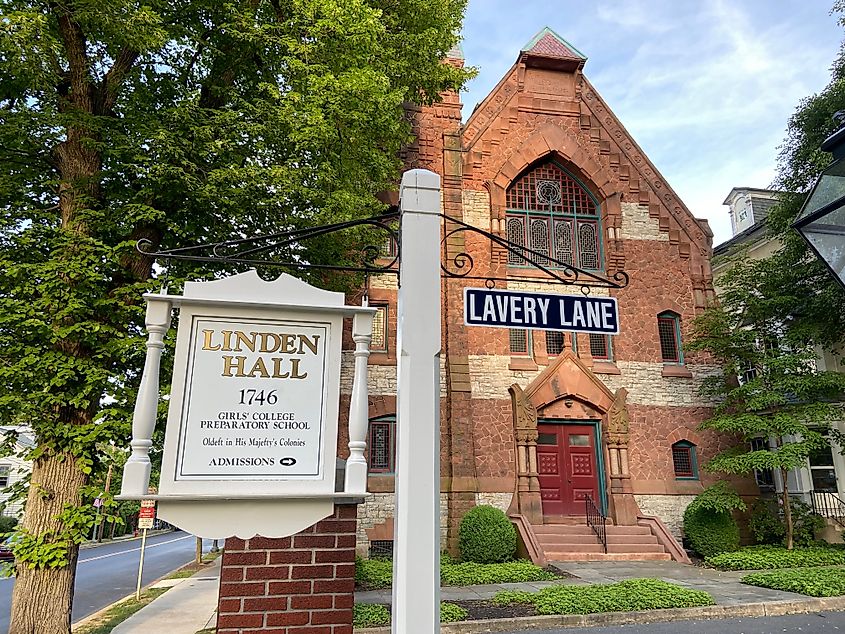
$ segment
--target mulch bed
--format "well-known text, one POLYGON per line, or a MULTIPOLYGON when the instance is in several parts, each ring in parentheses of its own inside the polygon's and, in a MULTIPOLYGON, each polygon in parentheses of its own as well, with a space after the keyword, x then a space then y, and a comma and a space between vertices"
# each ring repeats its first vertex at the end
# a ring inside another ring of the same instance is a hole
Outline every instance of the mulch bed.
POLYGON ((469 600, 465 601, 449 601, 468 611, 468 616, 466 620, 500 619, 520 617, 536 616, 536 611, 533 605, 521 604, 513 604, 504 606, 496 605, 490 601, 482 600, 469 600))

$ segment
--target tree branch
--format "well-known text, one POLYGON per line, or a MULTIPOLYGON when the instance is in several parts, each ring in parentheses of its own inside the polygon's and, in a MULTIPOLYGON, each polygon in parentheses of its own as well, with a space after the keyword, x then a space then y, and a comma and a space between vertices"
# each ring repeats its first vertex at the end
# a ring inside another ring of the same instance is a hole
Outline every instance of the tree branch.
POLYGON ((111 68, 105 75, 101 83, 101 99, 100 110, 101 114, 110 114, 116 102, 121 85, 139 57, 139 51, 125 47, 118 54, 111 68))

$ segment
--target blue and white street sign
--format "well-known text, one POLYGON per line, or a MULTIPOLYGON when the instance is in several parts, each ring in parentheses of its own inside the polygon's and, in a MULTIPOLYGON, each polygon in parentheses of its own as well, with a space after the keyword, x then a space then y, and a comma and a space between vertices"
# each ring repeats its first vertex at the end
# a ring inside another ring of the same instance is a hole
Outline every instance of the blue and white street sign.
POLYGON ((619 333, 617 299, 610 297, 596 297, 476 288, 465 288, 465 325, 492 327, 572 331, 615 335, 619 333))

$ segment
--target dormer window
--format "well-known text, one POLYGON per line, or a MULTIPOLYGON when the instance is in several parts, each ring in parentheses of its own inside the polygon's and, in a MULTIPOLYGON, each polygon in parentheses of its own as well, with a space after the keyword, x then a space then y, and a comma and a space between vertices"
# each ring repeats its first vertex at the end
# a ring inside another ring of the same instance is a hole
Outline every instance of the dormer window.
MULTIPOLYGON (((507 192, 507 239, 513 244, 533 250, 540 255, 529 255, 536 263, 553 268, 560 266, 551 262, 549 258, 583 269, 597 270, 602 268, 600 236, 599 206, 591 194, 570 174, 554 162, 549 161, 530 170, 511 185, 507 192)), ((512 266, 526 266, 530 264, 518 253, 510 252, 508 264, 512 266)))

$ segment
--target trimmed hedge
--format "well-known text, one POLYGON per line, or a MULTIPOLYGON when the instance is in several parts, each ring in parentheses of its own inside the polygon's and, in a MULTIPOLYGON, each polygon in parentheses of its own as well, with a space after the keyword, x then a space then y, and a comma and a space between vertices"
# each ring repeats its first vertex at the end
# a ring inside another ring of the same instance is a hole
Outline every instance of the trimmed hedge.
POLYGON ((804 568, 766 573, 755 573, 744 576, 741 580, 745 584, 798 593, 815 597, 828 597, 845 595, 845 571, 841 568, 804 568))
POLYGON ((736 552, 720 554, 706 559, 707 564, 722 570, 755 570, 845 565, 845 551, 840 549, 820 547, 798 548, 791 551, 781 547, 767 546, 754 546, 744 548, 736 552))
POLYGON ((484 564, 504 562, 514 558, 517 546, 517 537, 515 528, 502 510, 492 506, 481 505, 473 508, 462 518, 459 530, 459 548, 462 560, 466 562, 472 562, 484 564))
POLYGON ((684 532, 693 550, 704 557, 708 557, 737 550, 740 543, 740 537, 739 528, 736 522, 728 512, 719 512, 704 508, 688 508, 684 515, 684 532))
POLYGON ((559 585, 545 588, 535 593, 506 591, 498 593, 493 600, 497 605, 522 604, 533 604, 538 614, 548 615, 557 614, 586 614, 608 612, 649 610, 705 606, 714 604, 713 598, 706 592, 685 588, 657 579, 633 579, 611 584, 579 585, 559 585))
MULTIPOLYGON (((441 580, 444 585, 451 586, 481 585, 488 584, 538 581, 555 579, 558 577, 527 561, 515 561, 498 564, 479 564, 470 562, 456 563, 445 557, 441 559, 441 580)), ((383 588, 390 587, 392 583, 392 562, 387 560, 356 558, 356 584, 370 588, 383 588)))

